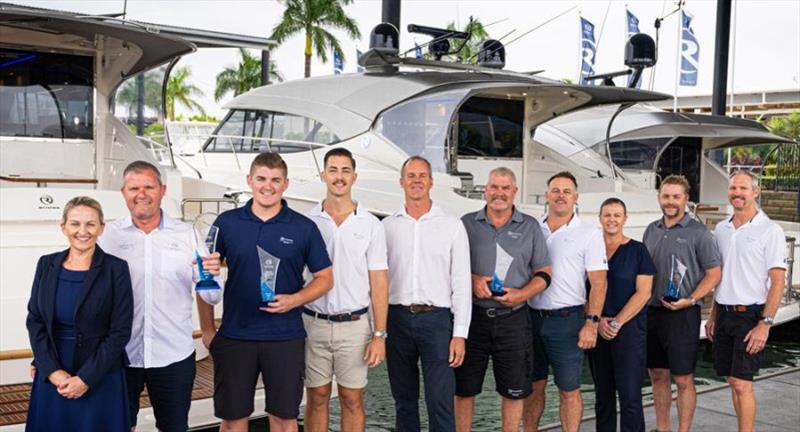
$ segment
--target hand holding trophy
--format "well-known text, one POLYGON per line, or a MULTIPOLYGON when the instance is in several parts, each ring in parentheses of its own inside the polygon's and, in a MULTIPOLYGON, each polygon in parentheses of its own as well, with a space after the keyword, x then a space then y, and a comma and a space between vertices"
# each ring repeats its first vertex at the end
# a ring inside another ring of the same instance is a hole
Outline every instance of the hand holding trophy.
MULTIPOLYGON (((205 213, 200 215, 195 219, 194 228, 204 240, 208 254, 213 254, 216 249, 216 245, 219 228, 208 221, 209 216, 215 217, 215 215, 205 213)), ((206 252, 196 249, 195 252, 195 257, 199 279, 196 288, 197 291, 214 290, 219 290, 220 286, 209 271, 204 268, 203 263, 203 256, 200 252, 206 252)))
POLYGON ((504 280, 513 261, 513 257, 510 255, 498 244, 496 247, 496 257, 495 270, 493 273, 491 281, 487 283, 493 297, 500 297, 505 295, 504 284, 504 280))
POLYGON ((259 309, 264 310, 266 309, 269 303, 275 299, 275 288, 277 277, 278 268, 280 263, 280 259, 270 254, 259 246, 257 246, 257 250, 259 258, 261 272, 259 285, 261 298, 259 309))

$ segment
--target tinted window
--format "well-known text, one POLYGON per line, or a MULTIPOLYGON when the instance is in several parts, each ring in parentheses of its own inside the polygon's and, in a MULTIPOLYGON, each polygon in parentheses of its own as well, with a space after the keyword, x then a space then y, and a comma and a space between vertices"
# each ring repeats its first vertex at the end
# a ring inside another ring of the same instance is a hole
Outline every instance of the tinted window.
MULTIPOLYGON (((617 141, 610 143, 611 154, 613 162, 619 167, 623 169, 636 169, 651 170, 655 169, 655 161, 662 149, 670 142, 671 138, 655 138, 648 139, 617 141)), ((603 155, 607 154, 604 142, 596 145, 594 148, 597 152, 603 155)))
POLYGON ((220 125, 215 133, 216 137, 209 139, 203 149, 209 152, 231 152, 232 147, 237 152, 255 153, 269 151, 284 153, 307 151, 316 144, 322 144, 326 145, 338 142, 338 138, 326 127, 320 123, 304 117, 283 113, 249 110, 232 110, 228 116, 220 125))
POLYGON ((458 156, 474 156, 520 158, 523 154, 523 134, 524 102, 518 101, 475 97, 468 100, 459 110, 458 156))
POLYGON ((5 49, 0 47, 0 134, 10 136, 19 136, 60 138, 78 138, 91 139, 93 135, 93 57, 87 56, 69 55, 5 49))

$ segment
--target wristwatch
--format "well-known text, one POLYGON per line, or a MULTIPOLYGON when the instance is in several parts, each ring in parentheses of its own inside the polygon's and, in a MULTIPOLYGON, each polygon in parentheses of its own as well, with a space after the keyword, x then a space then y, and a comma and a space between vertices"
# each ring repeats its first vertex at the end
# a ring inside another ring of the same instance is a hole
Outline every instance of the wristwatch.
POLYGON ((774 317, 770 316, 766 316, 762 317, 762 320, 766 326, 772 326, 774 323, 774 317))
POLYGON ((592 321, 594 323, 599 323, 600 321, 600 317, 597 315, 586 315, 586 320, 592 321))
POLYGON ((378 337, 385 339, 388 337, 388 333, 385 331, 375 331, 373 334, 373 336, 378 337))
POLYGON ((691 306, 695 306, 697 302, 697 300, 691 296, 689 296, 688 299, 690 300, 691 304, 691 306))
POLYGON ((608 325, 616 330, 618 330, 621 328, 621 324, 615 320, 611 320, 608 325))

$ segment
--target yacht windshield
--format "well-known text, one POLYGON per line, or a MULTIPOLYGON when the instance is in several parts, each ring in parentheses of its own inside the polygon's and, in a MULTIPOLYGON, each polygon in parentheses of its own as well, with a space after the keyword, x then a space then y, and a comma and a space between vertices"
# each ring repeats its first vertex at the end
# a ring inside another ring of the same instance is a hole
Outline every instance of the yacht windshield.
MULTIPOLYGON (((656 162, 663 149, 673 140, 670 136, 665 138, 659 138, 613 141, 610 144, 611 155, 614 164, 623 169, 655 170, 656 162)), ((605 142, 594 145, 594 149, 598 154, 607 155, 605 142)))
POLYGON ((472 97, 459 110, 458 156, 517 158, 523 158, 523 133, 524 105, 523 101, 495 99, 482 97, 472 97))
POLYGON ((93 135, 93 57, 85 56, 25 51, 0 48, 0 135, 21 137, 70 138, 91 139, 93 135))
POLYGON ((324 125, 314 120, 304 117, 285 113, 255 110, 232 110, 218 128, 214 136, 205 143, 203 148, 205 152, 230 152, 255 153, 269 151, 284 153, 307 151, 321 145, 328 145, 338 142, 339 138, 324 125))
POLYGON ((426 96, 403 103, 392 108, 380 115, 376 123, 375 130, 403 150, 410 156, 417 155, 425 157, 430 163, 434 172, 447 172, 447 156, 445 144, 453 114, 470 89, 465 89, 426 96))

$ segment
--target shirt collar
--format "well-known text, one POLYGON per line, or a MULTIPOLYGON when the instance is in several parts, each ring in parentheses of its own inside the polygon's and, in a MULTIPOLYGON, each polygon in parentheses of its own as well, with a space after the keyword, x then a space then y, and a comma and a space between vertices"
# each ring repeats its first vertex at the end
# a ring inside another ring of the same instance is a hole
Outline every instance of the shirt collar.
POLYGON ((263 221, 252 213, 252 208, 253 200, 251 197, 241 209, 240 216, 243 219, 261 223, 268 223, 272 222, 281 223, 287 223, 291 221, 291 212, 285 199, 281 199, 281 209, 277 215, 267 221, 263 221))
MULTIPOLYGON (((524 219, 522 213, 518 210, 516 206, 513 206, 511 221, 518 223, 522 223, 524 219)), ((481 221, 488 221, 487 214, 487 207, 485 206, 478 211, 477 211, 475 215, 475 219, 481 221)))
MULTIPOLYGON (((438 206, 433 202, 428 212, 422 215, 419 220, 440 217, 445 215, 444 211, 438 206)), ((399 217, 406 217, 414 220, 406 211, 405 205, 402 205, 398 211, 394 213, 394 216, 399 217)))
MULTIPOLYGON (((321 201, 310 210, 308 214, 311 216, 320 217, 325 217, 330 218, 330 216, 324 211, 323 206, 323 201, 321 201)), ((367 213, 363 206, 357 201, 355 201, 356 206, 351 216, 356 217, 365 217, 367 213)))
MULTIPOLYGON (((770 219, 760 208, 757 212, 752 219, 739 228, 749 225, 760 225, 764 223, 770 219)), ((733 226, 733 219, 734 215, 732 215, 724 222, 728 225, 733 226)))
MULTIPOLYGON (((564 225, 560 227, 555 231, 557 232, 561 230, 566 229, 576 228, 581 225, 582 221, 577 215, 574 211, 573 214, 568 222, 564 225)), ((548 232, 552 233, 547 223, 548 215, 543 219, 542 224, 548 232)))
MULTIPOLYGON (((691 217, 687 212, 682 219, 675 224, 685 228, 688 225, 692 218, 691 217)), ((666 225, 664 223, 664 218, 663 216, 657 222, 658 226, 662 228, 666 228, 666 225)))
MULTIPOLYGON (((178 222, 172 218, 168 215, 161 209, 161 216, 159 224, 156 230, 162 230, 166 228, 172 227, 178 222)), ((137 228, 133 222, 132 218, 130 215, 121 220, 121 228, 126 229, 133 228, 137 228)))

